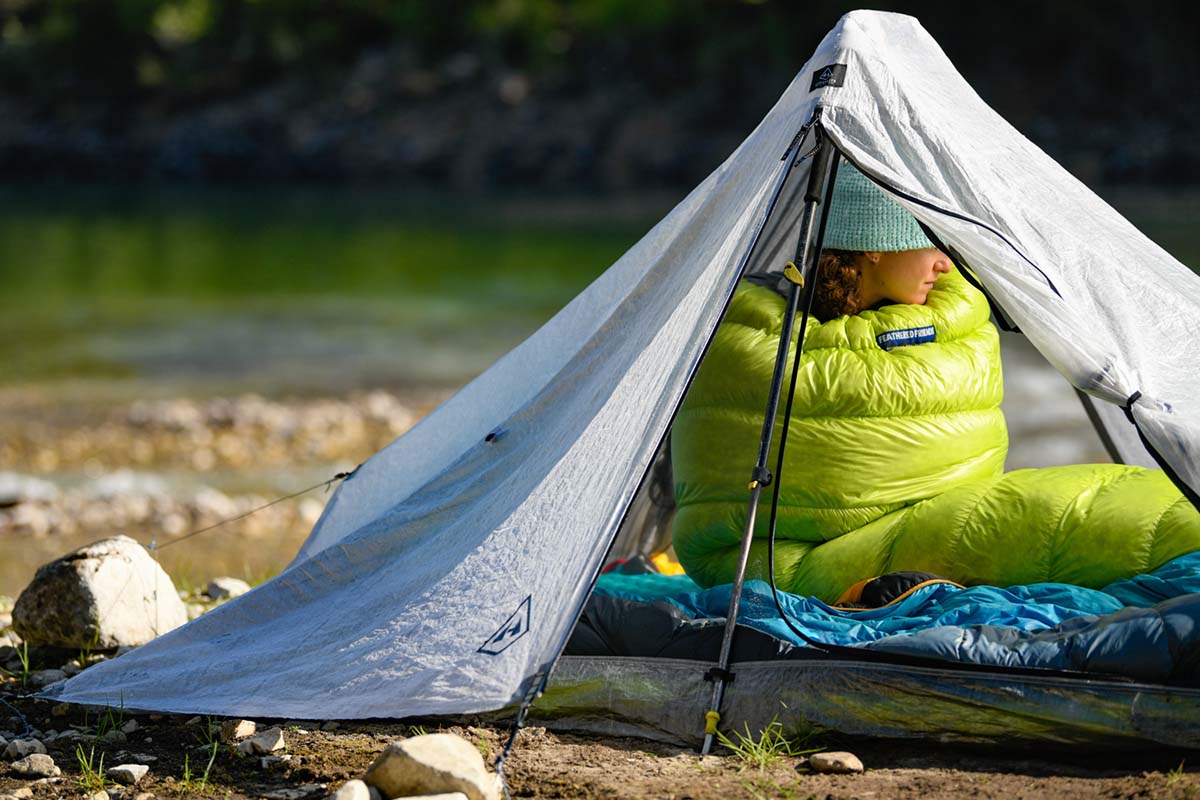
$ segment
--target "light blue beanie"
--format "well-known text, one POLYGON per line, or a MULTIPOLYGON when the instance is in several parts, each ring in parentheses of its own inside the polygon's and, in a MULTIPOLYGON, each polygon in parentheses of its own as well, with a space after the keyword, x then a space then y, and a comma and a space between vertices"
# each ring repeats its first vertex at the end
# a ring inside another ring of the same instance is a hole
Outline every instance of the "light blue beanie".
POLYGON ((824 240, 824 248, 852 251, 878 251, 887 252, 922 249, 934 247, 913 217, 889 197, 849 162, 843 161, 838 168, 824 240))

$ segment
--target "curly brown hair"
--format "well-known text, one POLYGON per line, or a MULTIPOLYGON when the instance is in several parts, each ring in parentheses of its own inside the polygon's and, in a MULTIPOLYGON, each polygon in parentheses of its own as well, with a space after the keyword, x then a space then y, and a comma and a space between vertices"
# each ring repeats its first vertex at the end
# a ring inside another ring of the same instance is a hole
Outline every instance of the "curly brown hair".
POLYGON ((817 282, 815 286, 811 312, 822 323, 842 316, 856 314, 863 310, 861 287, 862 272, 858 264, 863 252, 828 249, 822 252, 818 265, 817 282))

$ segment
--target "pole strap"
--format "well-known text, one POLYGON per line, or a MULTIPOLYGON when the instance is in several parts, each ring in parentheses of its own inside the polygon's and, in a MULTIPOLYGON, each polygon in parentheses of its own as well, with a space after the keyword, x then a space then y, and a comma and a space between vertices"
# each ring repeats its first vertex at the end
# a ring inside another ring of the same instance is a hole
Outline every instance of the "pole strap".
POLYGON ((752 472, 751 480, 747 488, 752 491, 759 487, 765 487, 770 485, 773 479, 770 471, 767 467, 760 465, 756 465, 752 472))
POLYGON ((736 674, 734 672, 717 667, 713 667, 704 674, 704 680, 710 682, 716 680, 720 680, 726 683, 732 683, 735 679, 736 674))

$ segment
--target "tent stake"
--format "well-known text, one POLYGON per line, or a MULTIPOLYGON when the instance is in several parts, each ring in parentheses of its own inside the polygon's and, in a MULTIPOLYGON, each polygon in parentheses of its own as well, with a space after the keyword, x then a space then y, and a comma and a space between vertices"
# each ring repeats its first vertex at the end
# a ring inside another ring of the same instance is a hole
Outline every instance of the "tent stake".
POLYGON ((726 685, 735 677, 729 670, 732 644, 755 526, 759 499, 763 488, 771 483, 772 477, 767 466, 779 403, 794 319, 799 303, 800 292, 806 277, 814 275, 818 253, 814 252, 813 233, 817 210, 823 199, 823 189, 837 157, 837 151, 818 125, 814 127, 820 140, 809 173, 801 220, 797 262, 804 272, 798 273, 792 266, 786 273, 791 281, 770 388, 757 458, 749 485, 750 492, 746 518, 719 655, 718 666, 705 675, 713 684, 701 754, 706 755, 710 752, 720 718, 720 711, 726 685))

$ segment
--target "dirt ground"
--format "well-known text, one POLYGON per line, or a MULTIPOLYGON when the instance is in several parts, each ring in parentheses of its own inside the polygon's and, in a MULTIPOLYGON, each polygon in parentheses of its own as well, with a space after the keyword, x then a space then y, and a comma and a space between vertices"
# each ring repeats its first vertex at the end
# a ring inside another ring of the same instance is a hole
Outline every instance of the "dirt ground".
MULTIPOLYGON (((690 749, 643 740, 574 735, 533 727, 522 730, 504 771, 513 798, 650 798, 703 800, 733 798, 1003 798, 1191 798, 1200 796, 1200 755, 1171 749, 1090 753, 1043 750, 1010 751, 879 740, 822 739, 808 744, 856 752, 867 768, 858 775, 821 775, 810 770, 806 757, 780 756, 761 768, 728 751, 704 758, 690 749)), ((449 731, 473 741, 490 765, 503 743, 507 730, 497 726, 444 725, 435 720, 356 722, 257 720, 260 729, 272 723, 283 727, 286 748, 266 764, 216 741, 217 719, 87 709, 31 699, 10 679, 1 690, 0 729, 22 734, 25 721, 40 734, 63 776, 40 783, 17 776, 6 758, 0 766, 0 797, 29 786, 33 800, 93 796, 100 785, 87 780, 87 760, 93 770, 127 762, 148 763, 151 772, 133 789, 106 784, 110 797, 131 800, 143 792, 158 798, 266 798, 270 800, 321 798, 362 773, 388 742, 423 732, 449 731), (95 733, 133 722, 138 724, 131 733, 96 742, 95 733)))

